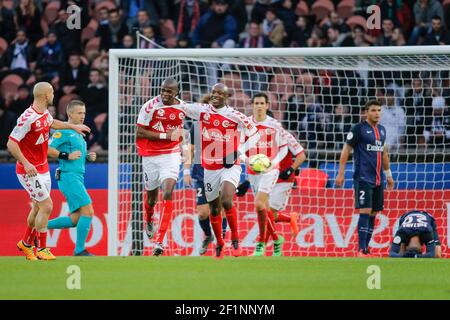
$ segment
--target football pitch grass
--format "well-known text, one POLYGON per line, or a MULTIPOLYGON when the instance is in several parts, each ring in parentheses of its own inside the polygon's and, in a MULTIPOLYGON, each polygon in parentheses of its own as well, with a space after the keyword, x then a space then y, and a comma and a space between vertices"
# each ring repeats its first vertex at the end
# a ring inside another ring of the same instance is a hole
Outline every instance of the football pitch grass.
POLYGON ((55 261, 26 261, 24 257, 0 257, 0 299, 159 299, 180 300, 203 299, 211 300, 240 299, 370 299, 450 299, 450 259, 381 259, 285 257, 279 258, 266 257, 262 258, 248 257, 233 258, 228 256, 223 260, 216 260, 210 257, 60 257, 55 261), (75 275, 67 272, 70 265, 79 267, 81 289, 70 291, 67 287, 68 278, 75 275), (368 289, 367 282, 374 273, 368 273, 368 266, 379 266, 381 289, 368 289))

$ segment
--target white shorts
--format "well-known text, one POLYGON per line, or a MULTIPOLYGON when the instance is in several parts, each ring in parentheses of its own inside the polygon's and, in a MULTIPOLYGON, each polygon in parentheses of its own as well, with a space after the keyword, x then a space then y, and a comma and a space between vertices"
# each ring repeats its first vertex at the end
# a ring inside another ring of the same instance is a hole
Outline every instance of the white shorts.
POLYGON ((284 182, 282 183, 277 183, 274 187, 270 193, 269 200, 269 204, 270 208, 280 211, 284 210, 286 208, 291 192, 293 186, 293 182, 284 182))
POLYGON ((223 182, 227 181, 231 183, 236 187, 238 186, 242 169, 240 165, 235 165, 228 169, 224 168, 216 170, 212 170, 204 169, 204 179, 205 195, 208 202, 215 200, 219 195, 223 182))
POLYGON ((253 192, 255 195, 259 192, 270 194, 270 193, 274 187, 278 179, 279 173, 279 169, 273 169, 269 171, 269 172, 261 174, 255 174, 257 175, 250 174, 248 175, 248 179, 251 185, 253 192))
POLYGON ((40 202, 45 200, 50 197, 51 185, 51 179, 50 172, 47 172, 43 174, 38 173, 36 177, 29 177, 25 174, 17 174, 18 179, 20 183, 30 196, 31 199, 40 202))
POLYGON ((153 156, 142 157, 143 170, 144 180, 144 186, 147 191, 156 189, 161 186, 163 182, 167 179, 173 179, 177 181, 179 176, 181 161, 181 157, 179 153, 173 153, 169 154, 165 154, 153 156))

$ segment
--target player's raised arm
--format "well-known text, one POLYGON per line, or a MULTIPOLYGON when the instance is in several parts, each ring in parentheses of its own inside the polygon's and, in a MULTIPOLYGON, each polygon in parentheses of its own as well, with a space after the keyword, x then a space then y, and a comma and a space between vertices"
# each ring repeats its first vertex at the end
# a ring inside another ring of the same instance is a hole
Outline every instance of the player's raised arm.
POLYGON ((51 128, 58 130, 67 129, 71 129, 85 136, 86 133, 90 133, 91 131, 89 127, 83 124, 73 124, 54 119, 52 123, 51 128))
POLYGON ((387 145, 384 146, 383 157, 383 169, 386 176, 388 190, 393 190, 395 184, 393 179, 391 170, 390 169, 390 162, 387 145))

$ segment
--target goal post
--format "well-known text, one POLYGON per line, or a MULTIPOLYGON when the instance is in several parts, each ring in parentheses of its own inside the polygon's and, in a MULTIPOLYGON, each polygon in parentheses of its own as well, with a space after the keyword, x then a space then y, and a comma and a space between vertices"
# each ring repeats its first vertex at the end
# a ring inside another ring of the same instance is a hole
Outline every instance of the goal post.
MULTIPOLYGON (((398 47, 317 48, 219 49, 113 49, 109 51, 109 136, 108 183, 108 255, 150 254, 153 245, 144 234, 143 224, 142 203, 143 186, 139 160, 134 143, 137 115, 142 104, 159 93, 159 86, 166 77, 173 77, 180 82, 180 98, 189 102, 198 100, 211 89, 212 84, 223 81, 230 89, 229 105, 250 116, 252 112, 250 101, 252 95, 260 91, 268 93, 270 106, 275 116, 307 149, 307 161, 298 177, 285 212, 299 212, 300 233, 295 239, 290 236, 288 224, 277 224, 277 228, 285 237, 284 254, 294 256, 354 256, 357 244, 356 230, 357 216, 353 207, 354 199, 351 174, 353 166, 351 160, 347 166, 344 189, 335 188, 334 181, 337 174, 338 159, 349 127, 363 119, 362 107, 367 100, 374 98, 382 100, 384 116, 380 124, 386 125, 389 138, 392 171, 396 182, 396 191, 385 191, 385 210, 378 216, 371 245, 375 254, 385 257, 399 216, 407 210, 424 209, 435 215, 444 253, 448 254, 450 222, 450 123, 446 123, 449 110, 450 96, 450 46, 404 46, 398 47), (318 170, 326 174, 328 180, 312 189, 310 181, 318 170)), ((166 237, 167 253, 171 255, 197 255, 202 236, 195 210, 195 190, 184 187, 181 175, 175 190, 173 220, 166 237)), ((253 196, 250 191, 244 198, 236 198, 243 249, 248 254, 252 252, 257 236, 257 220, 254 211, 253 196)), ((157 223, 159 209, 157 205, 154 217, 157 223)))

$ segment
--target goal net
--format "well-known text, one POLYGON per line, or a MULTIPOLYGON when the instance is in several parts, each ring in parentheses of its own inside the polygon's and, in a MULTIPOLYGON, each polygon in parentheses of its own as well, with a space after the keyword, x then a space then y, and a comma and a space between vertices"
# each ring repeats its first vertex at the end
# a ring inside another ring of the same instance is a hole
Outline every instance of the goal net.
MULTIPOLYGON (((227 103, 247 115, 252 115, 251 96, 258 92, 267 92, 274 116, 297 138, 306 149, 307 159, 297 177, 285 213, 297 212, 300 231, 294 239, 291 234, 289 223, 277 223, 277 229, 286 239, 283 250, 285 256, 354 256, 357 250, 357 226, 358 216, 354 209, 354 195, 352 178, 353 162, 349 161, 345 173, 345 185, 337 189, 334 182, 338 171, 338 162, 345 138, 352 125, 364 120, 363 105, 370 99, 379 99, 383 104, 381 123, 386 127, 395 191, 385 191, 385 210, 378 215, 370 246, 372 253, 386 257, 400 216, 408 210, 421 209, 430 212, 436 219, 444 256, 449 255, 450 205, 450 46, 434 47, 323 48, 319 49, 233 49, 181 50, 177 49, 127 50, 110 50, 109 171, 108 255, 149 255, 154 245, 145 236, 142 204, 143 186, 141 159, 136 155, 135 132, 138 113, 143 103, 158 94, 162 81, 171 76, 180 82, 180 98, 188 102, 199 101, 217 81, 226 84, 232 93, 227 103)), ((198 255, 203 237, 195 207, 196 191, 183 185, 181 170, 174 197, 174 215, 165 240, 166 255, 198 255)), ((254 208, 254 195, 249 191, 246 196, 233 200, 238 210, 241 243, 245 256, 252 253, 258 237, 257 217, 254 208)), ((157 205, 154 218, 157 226, 159 218, 159 205, 157 205)), ((266 254, 270 255, 273 246, 269 244, 266 254)), ((186 129, 192 123, 187 118, 186 129)), ((242 181, 247 177, 243 169, 242 181)), ((228 248, 230 239, 227 234, 228 248)))

